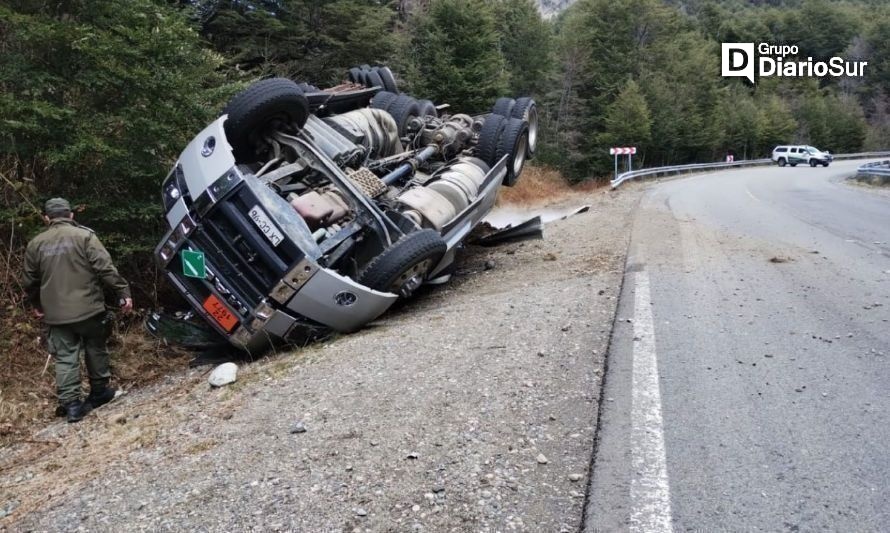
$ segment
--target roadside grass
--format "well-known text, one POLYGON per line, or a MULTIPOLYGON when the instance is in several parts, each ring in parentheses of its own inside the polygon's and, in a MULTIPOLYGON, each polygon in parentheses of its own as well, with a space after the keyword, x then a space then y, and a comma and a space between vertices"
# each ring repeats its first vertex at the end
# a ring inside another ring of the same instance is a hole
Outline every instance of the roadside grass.
MULTIPOLYGON (((28 439, 35 429, 41 428, 54 419, 54 411, 57 404, 53 363, 46 348, 46 328, 20 305, 15 313, 7 307, 0 320, 0 346, 3 350, 0 354, 0 447, 28 439)), ((185 352, 152 339, 143 331, 141 315, 118 321, 109 342, 112 368, 112 385, 127 390, 152 383, 187 366, 188 356, 185 352)), ((82 361, 83 388, 85 393, 88 389, 87 373, 82 361)))
POLYGON ((528 206, 555 203, 577 194, 592 192, 606 187, 608 183, 595 180, 589 180, 576 185, 571 184, 558 170, 548 167, 528 165, 524 170, 518 183, 513 187, 504 187, 500 189, 496 205, 500 206, 511 205, 528 206))

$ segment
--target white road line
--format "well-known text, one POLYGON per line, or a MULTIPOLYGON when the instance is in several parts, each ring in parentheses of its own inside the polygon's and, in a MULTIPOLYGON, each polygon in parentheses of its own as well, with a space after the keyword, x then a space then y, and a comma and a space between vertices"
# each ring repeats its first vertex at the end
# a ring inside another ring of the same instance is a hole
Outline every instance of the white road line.
POLYGON ((635 305, 633 358, 632 424, 631 444, 633 469, 631 487, 631 504, 630 531, 635 532, 655 533, 672 531, 672 519, 663 430, 661 403, 653 317, 651 305, 649 276, 646 271, 635 273, 635 305))

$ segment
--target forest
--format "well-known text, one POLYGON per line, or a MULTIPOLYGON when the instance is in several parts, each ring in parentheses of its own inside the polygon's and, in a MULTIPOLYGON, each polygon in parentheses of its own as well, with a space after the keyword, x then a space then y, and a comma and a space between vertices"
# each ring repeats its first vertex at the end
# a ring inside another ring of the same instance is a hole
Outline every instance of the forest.
POLYGON ((533 0, 102 0, 5 0, 0 3, 0 225, 5 321, 25 313, 17 280, 21 246, 41 228, 39 205, 50 196, 67 196, 77 207, 77 219, 97 231, 126 275, 135 282, 135 297, 140 306, 153 306, 165 297, 151 261, 151 251, 162 231, 159 184, 187 141, 221 110, 227 98, 255 79, 280 75, 324 87, 341 82, 348 68, 362 63, 390 65, 405 91, 472 113, 485 113, 498 96, 533 95, 542 110, 542 143, 536 163, 555 168, 570 182, 607 179, 612 168, 609 146, 638 146, 637 163, 648 166, 718 160, 731 151, 737 159, 764 158, 776 143, 802 142, 839 153, 890 147, 890 6, 878 1, 782 0, 579 0, 557 15, 544 20, 533 0), (870 61, 863 78, 763 78, 755 86, 741 78, 720 77, 720 45, 723 41, 797 45, 804 56, 870 61))

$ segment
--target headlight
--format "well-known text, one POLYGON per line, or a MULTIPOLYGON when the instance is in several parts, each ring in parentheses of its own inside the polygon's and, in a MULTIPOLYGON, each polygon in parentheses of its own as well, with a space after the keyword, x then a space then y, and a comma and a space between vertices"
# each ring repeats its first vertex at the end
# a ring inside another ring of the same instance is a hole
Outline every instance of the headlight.
POLYGON ((164 181, 162 187, 162 199, 165 211, 169 211, 172 206, 181 198, 187 195, 188 191, 186 186, 182 169, 178 164, 170 173, 164 181))
POLYGON ((195 208, 200 215, 204 215, 214 204, 241 183, 243 179, 237 169, 234 167, 212 183, 199 197, 195 199, 195 208))

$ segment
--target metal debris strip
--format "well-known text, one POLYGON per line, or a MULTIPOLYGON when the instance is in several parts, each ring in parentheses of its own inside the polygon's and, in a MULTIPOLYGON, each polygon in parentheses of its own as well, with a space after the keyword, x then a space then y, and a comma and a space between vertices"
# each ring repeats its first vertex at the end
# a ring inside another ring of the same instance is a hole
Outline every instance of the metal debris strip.
POLYGON ((496 231, 478 239, 475 243, 484 246, 492 246, 508 242, 512 242, 536 239, 543 239, 543 231, 544 225, 541 216, 536 216, 515 226, 510 226, 496 231))
MULTIPOLYGON (((484 246, 493 246, 502 243, 536 239, 543 239, 544 224, 552 221, 563 220, 576 215, 584 213, 590 210, 591 205, 584 205, 579 207, 567 210, 556 210, 549 208, 537 211, 538 213, 516 224, 509 224, 503 227, 476 239, 475 243, 484 246)), ((490 222, 489 227, 495 228, 490 222)))

